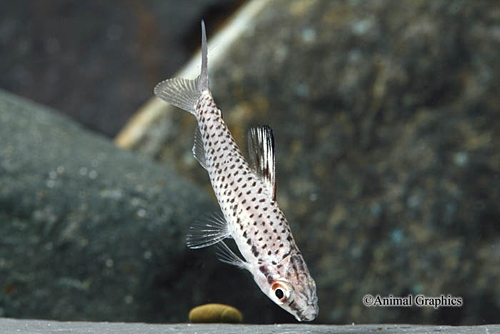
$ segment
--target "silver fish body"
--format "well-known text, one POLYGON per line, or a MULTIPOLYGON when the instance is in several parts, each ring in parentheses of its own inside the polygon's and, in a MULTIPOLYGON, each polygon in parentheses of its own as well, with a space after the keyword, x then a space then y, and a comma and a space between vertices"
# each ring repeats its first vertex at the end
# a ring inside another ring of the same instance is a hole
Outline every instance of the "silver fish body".
POLYGON ((277 204, 275 194, 275 174, 274 141, 271 129, 267 126, 252 128, 249 137, 249 146, 251 166, 246 161, 222 118, 222 113, 217 107, 210 92, 207 71, 207 53, 205 27, 202 21, 202 68, 200 76, 194 80, 189 80, 176 78, 161 82, 155 89, 155 94, 162 99, 195 115, 198 123, 193 150, 194 156, 207 171, 222 213, 207 215, 193 225, 187 241, 188 246, 193 249, 216 245, 219 251, 218 257, 222 261, 250 271, 261 290, 274 302, 292 314, 300 321, 311 321, 315 319, 319 310, 315 283, 295 242, 287 220, 277 204), (233 238, 244 260, 233 253, 223 240, 229 237, 233 238))

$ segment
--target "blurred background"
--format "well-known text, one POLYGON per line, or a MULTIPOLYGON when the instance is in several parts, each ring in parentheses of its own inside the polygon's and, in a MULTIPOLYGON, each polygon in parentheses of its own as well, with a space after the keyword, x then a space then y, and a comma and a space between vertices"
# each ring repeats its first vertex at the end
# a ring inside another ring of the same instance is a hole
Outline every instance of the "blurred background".
POLYGON ((199 46, 199 21, 205 17, 211 32, 222 24, 244 1, 197 0, 186 3, 179 1, 135 1, 116 2, 88 1, 81 3, 66 0, 48 1, 34 1, 2 2, 1 7, 1 65, 0 86, 4 89, 57 109, 71 117, 88 128, 112 138, 117 134, 137 108, 151 96, 154 85, 179 69, 199 46))
POLYGON ((189 251, 184 246, 185 229, 198 214, 217 209, 207 175, 191 155, 195 118, 153 98, 152 90, 159 81, 175 76, 200 47, 200 19, 206 21, 209 43, 209 65, 212 93, 241 149, 246 152, 246 132, 251 125, 267 124, 273 127, 277 151, 277 197, 317 285, 320 304, 318 323, 360 323, 471 324, 498 323, 500 306, 500 87, 497 78, 500 74, 500 5, 495 1, 361 1, 293 0, 99 1, 34 1, 0 2, 0 89, 54 109, 49 110, 3 92, 0 96, 0 290, 0 317, 72 320, 185 322, 190 308, 207 302, 223 302, 239 308, 248 323, 294 322, 294 318, 266 299, 248 273, 218 262, 211 250, 189 251), (422 294, 432 298, 447 295, 464 298, 463 307, 367 308, 362 303, 363 295, 402 296, 422 294))

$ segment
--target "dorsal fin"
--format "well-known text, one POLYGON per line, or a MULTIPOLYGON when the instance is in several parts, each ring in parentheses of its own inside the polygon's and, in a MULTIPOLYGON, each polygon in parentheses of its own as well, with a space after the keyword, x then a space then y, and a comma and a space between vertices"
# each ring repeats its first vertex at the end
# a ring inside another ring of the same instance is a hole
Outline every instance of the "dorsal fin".
POLYGON ((265 184, 268 190, 268 193, 271 194, 273 200, 276 200, 275 166, 275 148, 272 130, 268 125, 250 128, 248 141, 249 157, 252 167, 258 176, 265 184))

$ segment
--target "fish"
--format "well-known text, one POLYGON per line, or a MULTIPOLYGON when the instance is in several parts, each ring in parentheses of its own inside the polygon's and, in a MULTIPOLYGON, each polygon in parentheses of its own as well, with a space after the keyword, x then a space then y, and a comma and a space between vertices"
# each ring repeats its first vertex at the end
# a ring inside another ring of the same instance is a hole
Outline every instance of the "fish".
POLYGON ((302 254, 296 244, 288 222, 276 201, 275 144, 272 129, 267 125, 251 127, 248 137, 249 164, 244 157, 222 117, 222 113, 215 102, 209 87, 206 32, 204 23, 202 19, 201 72, 195 80, 179 78, 168 79, 159 83, 154 89, 155 96, 194 115, 197 121, 192 151, 195 158, 207 172, 221 211, 204 215, 193 223, 187 236, 187 245, 191 250, 216 245, 218 260, 249 271, 262 292, 278 305, 291 314, 299 321, 312 321, 317 317, 319 310, 315 282, 310 274, 302 254), (233 239, 241 255, 237 256, 225 242, 229 238, 233 239))

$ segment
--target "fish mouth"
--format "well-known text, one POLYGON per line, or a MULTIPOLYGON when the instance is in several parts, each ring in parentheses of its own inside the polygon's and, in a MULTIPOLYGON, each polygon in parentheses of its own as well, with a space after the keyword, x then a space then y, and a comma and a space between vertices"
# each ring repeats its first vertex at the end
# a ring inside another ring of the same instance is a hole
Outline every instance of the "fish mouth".
POLYGON ((317 316, 317 312, 316 312, 309 314, 305 315, 307 314, 300 315, 298 320, 301 321, 308 321, 306 322, 313 321, 317 316))
POLYGON ((296 316, 297 320, 300 321, 313 321, 317 316, 319 312, 319 308, 317 304, 315 305, 310 305, 311 307, 311 311, 307 312, 299 312, 296 316))

